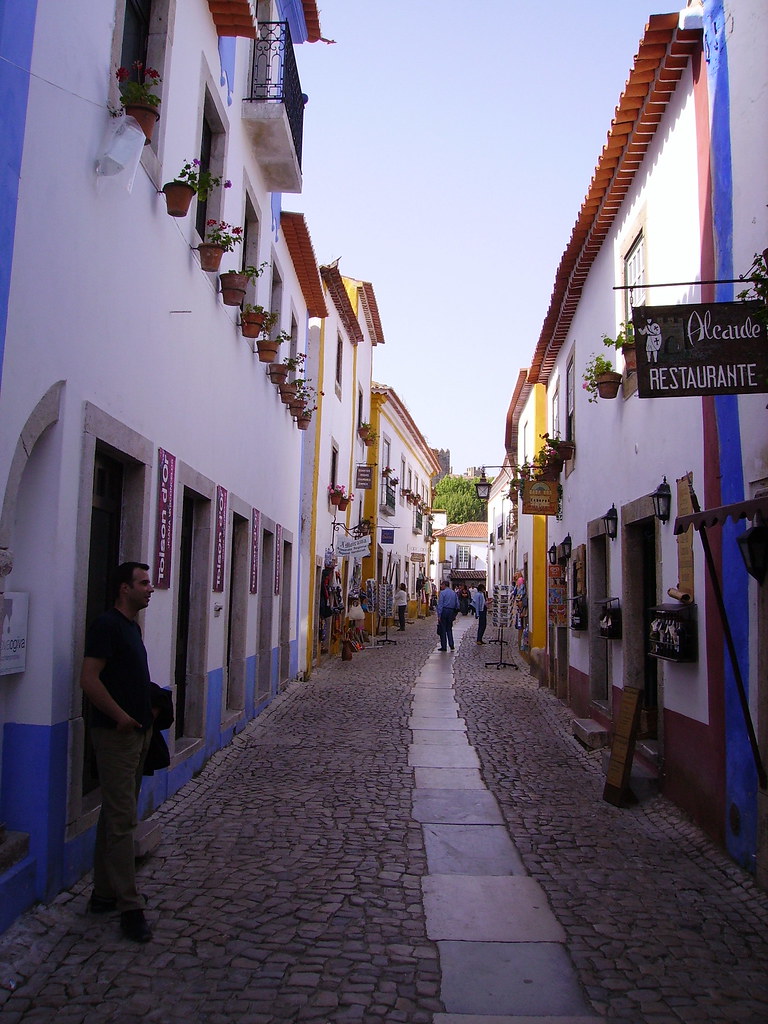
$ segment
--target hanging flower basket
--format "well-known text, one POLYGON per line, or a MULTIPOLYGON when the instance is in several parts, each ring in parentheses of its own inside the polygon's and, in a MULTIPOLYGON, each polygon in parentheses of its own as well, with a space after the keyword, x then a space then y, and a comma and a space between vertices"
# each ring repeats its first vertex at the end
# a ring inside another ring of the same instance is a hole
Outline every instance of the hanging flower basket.
POLYGON ((575 451, 575 442, 573 441, 560 440, 558 443, 558 451, 564 461, 568 461, 573 458, 575 451))
POLYGON ((231 272, 220 275, 220 280, 222 299, 225 305, 240 306, 244 299, 248 282, 248 275, 243 273, 231 272))
POLYGON ((167 212, 170 216, 180 218, 186 216, 188 212, 195 194, 195 190, 189 185, 183 182, 177 181, 173 181, 165 184, 162 190, 166 198, 167 212))
POLYGON ((149 145, 152 139, 154 128, 160 116, 155 107, 143 104, 124 104, 124 108, 126 115, 133 117, 139 125, 145 136, 145 145, 149 145))
POLYGON ((268 372, 272 383, 279 386, 287 381, 289 369, 284 363, 273 362, 268 368, 268 372))
POLYGON ((263 330, 268 314, 265 311, 260 313, 248 312, 241 312, 240 321, 241 330, 244 337, 253 338, 258 338, 263 330))
MULTIPOLYGON (((259 360, 265 363, 273 363, 277 357, 280 343, 279 341, 261 337, 258 337, 256 343, 257 351, 259 360)), ((288 371, 286 367, 286 377, 288 371)))
POLYGON ((304 411, 306 404, 304 399, 295 396, 288 404, 290 412, 293 416, 297 416, 304 411))
POLYGON ((292 401, 296 393, 298 386, 296 382, 285 381, 279 385, 279 389, 282 401, 287 405, 292 401))
POLYGON ((307 411, 302 411, 296 418, 296 424, 300 430, 307 430, 310 424, 311 420, 311 413, 305 412, 307 411))
POLYGON ((331 504, 338 507, 342 499, 342 493, 339 491, 332 491, 329 496, 331 504))
POLYGON ((343 497, 339 500, 338 505, 339 511, 345 512, 349 505, 349 498, 343 497))
POLYGON ((224 253, 224 247, 210 243, 202 243, 198 246, 198 250, 200 257, 200 264, 202 269, 207 272, 218 272, 224 253))
POLYGON ((595 381, 598 394, 600 398, 609 399, 616 399, 622 379, 622 374, 614 371, 597 376, 595 381))

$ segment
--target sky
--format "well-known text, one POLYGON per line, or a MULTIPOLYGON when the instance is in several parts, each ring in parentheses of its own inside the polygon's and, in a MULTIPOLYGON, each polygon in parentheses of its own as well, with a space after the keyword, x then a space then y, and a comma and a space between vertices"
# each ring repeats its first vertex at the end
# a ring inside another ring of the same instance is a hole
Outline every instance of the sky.
POLYGON ((552 295, 556 270, 571 234, 650 14, 677 10, 686 0, 668 4, 637 0, 552 0, 543 3, 493 0, 473 4, 451 0, 319 0, 322 35, 334 43, 304 44, 296 49, 302 88, 309 97, 304 122, 302 195, 283 196, 283 208, 304 213, 319 265, 339 260, 341 274, 373 283, 385 342, 374 350, 374 380, 394 387, 432 447, 450 449, 452 472, 503 463, 505 419, 518 373, 530 363, 552 295))

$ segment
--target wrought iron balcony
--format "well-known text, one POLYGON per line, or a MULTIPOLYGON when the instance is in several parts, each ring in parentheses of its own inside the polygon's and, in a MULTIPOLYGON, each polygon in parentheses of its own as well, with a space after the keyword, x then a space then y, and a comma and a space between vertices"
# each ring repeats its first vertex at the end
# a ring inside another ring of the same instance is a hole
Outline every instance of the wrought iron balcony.
POLYGON ((396 492, 394 487, 387 481, 385 485, 382 489, 381 498, 380 510, 384 515, 391 516, 395 515, 396 509, 396 492))
POLYGON ((255 145, 256 155, 269 190, 292 193, 301 192, 302 182, 301 168, 304 103, 288 22, 260 22, 254 45, 250 96, 243 101, 243 120, 255 145))

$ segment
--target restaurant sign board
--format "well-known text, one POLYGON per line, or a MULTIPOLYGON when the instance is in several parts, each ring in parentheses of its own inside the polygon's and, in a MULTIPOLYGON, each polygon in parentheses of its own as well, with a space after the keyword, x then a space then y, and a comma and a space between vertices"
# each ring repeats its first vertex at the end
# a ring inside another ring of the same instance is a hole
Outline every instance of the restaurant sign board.
POLYGON ((765 306, 757 301, 634 307, 633 324, 636 343, 638 398, 768 393, 768 345, 766 338, 765 306))
POLYGON ((558 483, 554 481, 530 480, 524 483, 522 499, 522 514, 527 514, 557 516, 559 507, 558 483))

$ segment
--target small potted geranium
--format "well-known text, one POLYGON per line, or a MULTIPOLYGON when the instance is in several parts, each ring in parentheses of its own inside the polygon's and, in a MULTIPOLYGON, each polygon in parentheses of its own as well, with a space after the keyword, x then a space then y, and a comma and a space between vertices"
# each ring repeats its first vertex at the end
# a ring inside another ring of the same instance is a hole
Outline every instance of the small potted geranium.
POLYGON ((328 495, 331 504, 338 507, 342 499, 346 497, 346 489, 344 485, 338 484, 330 484, 328 487, 328 495))
POLYGON ((235 227, 225 222, 211 219, 206 222, 206 229, 204 241, 198 246, 201 268, 207 272, 218 272, 223 256, 225 252, 233 251, 236 245, 242 242, 243 227, 235 227))
POLYGON ((637 367, 634 327, 632 321, 626 321, 621 323, 615 340, 606 335, 602 336, 603 344, 607 347, 612 347, 619 351, 621 351, 625 361, 625 366, 628 374, 636 371, 637 367))
MULTIPOLYGON (((185 161, 180 171, 173 180, 164 185, 162 191, 165 195, 168 215, 175 217, 183 217, 187 215, 193 198, 197 198, 198 202, 205 202, 214 189, 222 185, 222 177, 213 174, 208 170, 201 170, 200 160, 195 159, 191 161, 185 161)), ((232 187, 231 181, 227 180, 223 182, 224 189, 232 187)))
MULTIPOLYGON (((267 310, 262 305, 246 303, 241 307, 240 322, 241 332, 244 337, 257 339, 262 335, 268 335, 277 323, 278 315, 267 310)), ((263 361, 271 362, 271 359, 263 361)))
POLYGON ((139 60, 132 65, 132 70, 122 67, 117 69, 116 74, 121 96, 121 104, 126 115, 133 117, 138 123, 145 135, 145 145, 150 143, 155 125, 160 117, 158 109, 162 100, 154 91, 161 82, 160 74, 154 69, 146 66, 139 60))
POLYGON ((247 285, 262 274, 268 263, 264 262, 259 267, 247 266, 238 271, 228 271, 220 275, 220 283, 223 302, 228 305, 241 305, 246 293, 247 285))
POLYGON ((616 398, 622 379, 622 374, 616 372, 611 362, 598 354, 593 354, 590 358, 583 373, 583 388, 588 392, 588 402, 593 403, 597 402, 598 398, 616 398))
POLYGON ((306 357, 304 353, 299 353, 295 356, 289 357, 279 363, 274 362, 269 365, 268 370, 272 382, 277 385, 281 390, 281 398, 283 394, 282 387, 287 382, 289 374, 303 368, 304 361, 306 357))
POLYGON ((306 384, 301 387, 297 393, 297 397, 301 403, 300 408, 292 409, 296 423, 299 429, 304 430, 308 428, 311 421, 312 413, 318 409, 318 393, 312 385, 306 384))

